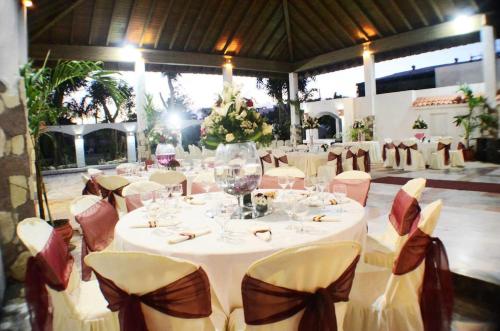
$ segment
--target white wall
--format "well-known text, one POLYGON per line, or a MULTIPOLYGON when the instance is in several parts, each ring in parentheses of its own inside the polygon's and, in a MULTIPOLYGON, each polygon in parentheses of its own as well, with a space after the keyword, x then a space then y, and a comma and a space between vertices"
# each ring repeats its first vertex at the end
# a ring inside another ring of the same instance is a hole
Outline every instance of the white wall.
MULTIPOLYGON (((439 67, 435 69, 435 77, 436 87, 453 86, 468 83, 466 84, 483 83, 483 70, 481 61, 474 61, 476 62, 461 63, 448 66, 439 67)), ((500 59, 496 58, 496 67, 497 87, 500 87, 500 59)))

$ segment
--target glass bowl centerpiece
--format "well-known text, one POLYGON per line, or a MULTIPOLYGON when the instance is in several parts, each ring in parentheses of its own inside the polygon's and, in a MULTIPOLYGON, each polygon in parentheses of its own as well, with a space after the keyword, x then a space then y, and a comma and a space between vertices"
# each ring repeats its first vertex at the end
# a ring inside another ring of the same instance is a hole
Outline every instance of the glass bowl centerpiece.
POLYGON ((154 129, 150 134, 148 138, 153 148, 155 148, 155 155, 158 163, 162 166, 167 167, 169 163, 175 160, 176 152, 175 148, 178 142, 177 133, 169 130, 163 129, 154 129))
POLYGON ((262 169, 259 155, 255 143, 266 145, 272 141, 272 128, 253 106, 253 100, 241 97, 239 89, 225 83, 222 95, 220 95, 210 114, 205 118, 201 128, 202 142, 207 149, 216 149, 214 168, 215 181, 223 191, 238 198, 238 218, 245 218, 247 211, 242 203, 242 197, 250 193, 257 188, 261 181, 262 169))

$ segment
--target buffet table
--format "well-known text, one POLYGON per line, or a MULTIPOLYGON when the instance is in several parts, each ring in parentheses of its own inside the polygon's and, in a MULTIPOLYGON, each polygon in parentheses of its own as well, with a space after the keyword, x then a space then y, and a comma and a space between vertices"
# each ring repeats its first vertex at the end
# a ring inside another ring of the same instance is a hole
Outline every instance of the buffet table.
POLYGON ((290 227, 291 222, 283 211, 276 211, 257 220, 230 220, 226 223, 232 233, 228 239, 220 240, 220 224, 207 216, 207 212, 216 204, 228 199, 236 200, 223 193, 213 193, 196 195, 198 205, 189 204, 182 200, 178 209, 170 213, 178 224, 174 227, 136 228, 132 225, 146 221, 146 211, 141 208, 123 216, 117 224, 115 232, 115 246, 118 250, 150 252, 166 256, 185 259, 201 265, 207 273, 211 284, 226 314, 229 315, 232 309, 242 306, 241 289, 241 281, 249 266, 256 261, 282 249, 302 244, 326 241, 354 240, 363 244, 366 236, 366 222, 363 218, 365 209, 352 199, 338 206, 327 206, 325 210, 314 207, 310 207, 303 223, 305 232, 298 232, 290 227), (209 233, 193 239, 170 245, 168 238, 185 231, 194 231, 206 228, 209 233), (272 231, 271 240, 267 241, 255 236, 252 229, 266 227, 272 231), (334 221, 316 223, 312 221, 312 217, 319 214, 333 215, 334 221), (343 212, 339 212, 339 208, 343 208, 343 212))

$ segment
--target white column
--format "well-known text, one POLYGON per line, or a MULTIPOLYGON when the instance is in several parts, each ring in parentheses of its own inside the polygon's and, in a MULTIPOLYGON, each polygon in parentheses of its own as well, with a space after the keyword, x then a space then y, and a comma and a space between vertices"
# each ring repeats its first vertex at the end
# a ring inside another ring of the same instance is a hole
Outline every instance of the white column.
POLYGON ((85 167, 85 163, 84 142, 83 135, 77 134, 74 139, 76 158, 77 168, 81 168, 85 167))
POLYGON ((337 137, 340 133, 340 125, 341 119, 339 117, 335 117, 335 122, 336 132, 335 137, 337 137))
POLYGON ((146 144, 145 137, 143 132, 146 126, 145 119, 144 111, 145 101, 146 85, 145 74, 145 64, 144 60, 141 56, 136 59, 134 68, 136 77, 135 94, 135 100, 137 119, 138 144, 139 146, 138 151, 138 155, 141 160, 147 158, 148 154, 146 150, 146 144))
POLYGON ((136 144, 135 133, 133 132, 127 132, 127 156, 128 162, 132 163, 137 161, 136 152, 136 144))
MULTIPOLYGON (((495 43, 494 30, 492 26, 483 26, 480 31, 481 47, 482 47, 483 55, 482 65, 484 85, 484 93, 490 106, 495 108, 496 104, 496 95, 497 87, 496 76, 496 64, 495 43)), ((498 136, 500 139, 500 129, 498 132, 498 136)), ((500 126, 500 116, 499 118, 499 128, 500 126)))
POLYGON ((231 62, 226 62, 222 67, 223 83, 226 84, 224 83, 232 84, 233 72, 233 67, 231 62))
POLYGON ((364 79, 365 85, 365 95, 371 115, 375 116, 375 103, 376 87, 375 72, 375 68, 374 55, 369 51, 365 51, 363 54, 364 79))
POLYGON ((298 130, 300 123, 299 111, 299 107, 295 104, 298 99, 298 73, 289 73, 289 84, 290 92, 289 90, 290 100, 290 122, 291 128, 290 126, 291 139, 294 140, 298 144, 302 143, 300 134, 299 134, 298 130))

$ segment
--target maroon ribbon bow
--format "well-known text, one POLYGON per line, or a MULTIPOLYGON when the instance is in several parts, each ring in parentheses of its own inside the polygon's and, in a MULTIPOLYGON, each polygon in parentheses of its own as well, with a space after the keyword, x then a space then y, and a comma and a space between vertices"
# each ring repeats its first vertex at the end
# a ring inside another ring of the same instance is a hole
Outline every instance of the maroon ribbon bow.
POLYGON ((118 311, 119 322, 121 331, 147 331, 147 327, 141 306, 141 303, 165 314, 180 318, 189 319, 201 318, 210 316, 212 312, 209 280, 206 274, 202 268, 198 268, 197 270, 165 286, 148 293, 142 295, 130 294, 121 289, 111 280, 106 278, 95 272, 99 285, 104 297, 108 302, 108 308, 112 311, 118 311))
POLYGON ((275 161, 275 166, 278 167, 280 162, 288 164, 288 160, 286 155, 284 155, 280 157, 274 157, 275 161))
POLYGON ((331 161, 336 160, 336 175, 337 175, 343 172, 342 163, 342 154, 336 154, 332 152, 329 152, 328 157, 328 161, 331 161))
POLYGON ((393 267, 393 273, 396 275, 403 275, 416 269, 425 258, 425 268, 421 295, 419 304, 425 331, 449 331, 451 326, 451 320, 453 305, 453 290, 451 272, 449 269, 448 260, 445 248, 439 238, 431 237, 417 227, 415 227, 408 240, 404 245, 393 267))
POLYGON ((99 196, 101 195, 100 188, 97 182, 92 178, 90 178, 90 179, 86 181, 84 189, 82 191, 82 195, 94 195, 99 196))
POLYGON ((363 162, 365 172, 367 172, 369 173, 371 169, 370 168, 370 160, 369 151, 366 151, 362 149, 359 149, 357 153, 357 158, 364 157, 363 162))
POLYGON ((272 159, 271 154, 267 154, 261 157, 260 158, 262 170, 262 174, 264 174, 264 162, 271 164, 272 164, 272 159))
POLYGON ((420 217, 420 213, 421 209, 417 200, 417 199, 411 196, 402 189, 400 189, 395 198, 392 205, 391 211, 389 215, 389 220, 392 225, 398 234, 401 236, 408 234, 411 230, 413 225, 419 221, 420 217))
MULTIPOLYGON (((402 143, 398 146, 398 148, 405 149, 407 154, 406 161, 407 165, 412 165, 411 150, 411 149, 416 150, 418 150, 417 145, 417 144, 410 145, 406 145, 402 143)), ((400 156, 398 150, 396 156, 397 165, 399 166, 400 160, 400 156)))
POLYGON ((459 142, 457 146, 457 150, 460 150, 462 154, 462 155, 464 158, 465 159, 464 151, 466 148, 465 144, 461 142, 459 142))
POLYGON ((31 330, 38 331, 52 330, 52 316, 53 308, 51 307, 46 286, 56 291, 64 291, 67 287, 71 274, 74 260, 69 252, 68 245, 66 245, 58 232, 52 231, 50 237, 42 250, 34 257, 28 259, 25 282, 26 290, 26 299, 30 316, 31 330))
POLYGON ((104 200, 102 200, 75 216, 76 221, 80 224, 83 234, 81 259, 82 271, 82 279, 86 281, 90 280, 91 274, 91 270, 84 262, 84 258, 89 252, 100 251, 104 249, 110 245, 114 238, 114 232, 115 226, 118 221, 118 214, 115 208, 111 204, 104 200))
POLYGON ((383 161, 386 161, 387 156, 386 151, 388 149, 394 149, 395 147, 396 146, 392 143, 385 143, 383 146, 382 153, 382 157, 383 161))
POLYGON ((315 293, 305 292, 273 285, 254 278, 248 275, 245 276, 242 282, 242 293, 245 322, 250 325, 261 325, 273 323, 284 320, 305 309, 298 328, 299 331, 337 331, 337 325, 334 302, 348 301, 359 256, 358 255, 338 279, 325 288, 318 288, 315 293))
POLYGON ((451 145, 450 143, 446 144, 439 142, 438 143, 437 150, 443 150, 444 148, 444 153, 445 165, 449 165, 450 161, 450 151, 451 145))
POLYGON ((123 197, 122 192, 123 188, 127 186, 128 184, 124 185, 124 186, 111 190, 105 188, 101 185, 99 185, 99 186, 101 193, 103 199, 107 199, 110 204, 115 208, 117 208, 117 204, 115 196, 116 195, 123 197))
POLYGON ((353 153, 349 148, 346 153, 346 159, 353 158, 352 165, 353 170, 359 170, 357 162, 357 154, 353 153))

